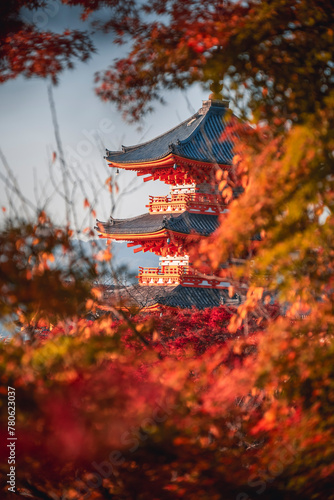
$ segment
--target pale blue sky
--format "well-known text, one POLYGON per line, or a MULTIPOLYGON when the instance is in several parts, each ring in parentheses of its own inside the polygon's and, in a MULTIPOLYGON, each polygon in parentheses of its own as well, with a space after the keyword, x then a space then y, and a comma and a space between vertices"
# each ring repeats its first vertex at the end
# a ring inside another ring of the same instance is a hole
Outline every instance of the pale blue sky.
MULTIPOLYGON (((95 178, 97 187, 105 181, 110 174, 105 167, 103 151, 99 149, 93 138, 98 134, 104 147, 112 150, 119 149, 122 144, 131 145, 154 138, 187 118, 201 107, 202 99, 207 99, 208 95, 199 86, 191 89, 185 94, 174 92, 165 94, 167 106, 157 105, 154 113, 148 115, 140 126, 126 124, 114 105, 102 102, 94 93, 94 72, 107 67, 118 54, 119 48, 112 44, 112 36, 100 36, 95 41, 98 51, 87 63, 76 63, 75 70, 67 71, 60 75, 58 86, 54 88, 54 98, 56 105, 61 136, 66 158, 81 178, 86 177, 86 186, 89 199, 94 197, 90 186, 95 178)), ((36 194, 42 201, 55 191, 50 182, 49 164, 56 147, 47 92, 47 81, 35 78, 29 80, 19 77, 0 86, 1 119, 0 124, 0 146, 24 195, 35 202, 36 194)), ((140 177, 136 179, 135 173, 122 172, 118 177, 121 192, 134 182, 138 189, 131 194, 121 196, 117 203, 115 214, 119 217, 131 217, 143 213, 150 194, 167 194, 168 188, 163 183, 155 182, 143 183, 140 177)), ((80 27, 80 22, 75 20, 66 8, 61 7, 58 11, 53 10, 53 16, 41 16, 41 22, 47 22, 47 28, 54 29, 80 27)), ((83 206, 84 197, 78 188, 74 194, 75 205, 81 225, 94 225, 94 216, 84 219, 88 211, 83 206)), ((104 220, 110 215, 110 203, 109 196, 107 192, 98 196, 100 201, 95 207, 97 219, 104 220)), ((59 223, 64 219, 64 202, 54 194, 47 210, 59 223)), ((3 182, 0 180, 0 204, 10 211, 3 182)), ((60 179, 60 167, 57 160, 51 167, 56 179, 60 179)), ((4 168, 1 163, 0 171, 4 173, 4 168)))

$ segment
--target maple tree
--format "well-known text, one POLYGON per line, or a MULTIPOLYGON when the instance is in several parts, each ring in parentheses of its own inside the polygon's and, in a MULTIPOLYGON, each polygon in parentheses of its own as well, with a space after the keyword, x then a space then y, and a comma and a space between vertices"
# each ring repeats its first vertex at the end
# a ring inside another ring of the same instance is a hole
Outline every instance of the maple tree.
MULTIPOLYGON (((245 300, 236 311, 172 312, 122 315, 91 322, 73 317, 73 309, 64 312, 61 324, 56 317, 46 339, 36 337, 32 345, 19 339, 1 346, 0 362, 2 387, 15 386, 18 392, 18 421, 22 434, 21 475, 17 477, 21 493, 26 489, 36 498, 49 498, 55 495, 76 499, 89 494, 92 498, 200 498, 247 500, 251 498, 333 498, 333 405, 334 385, 333 362, 333 180, 333 84, 334 5, 318 0, 223 2, 192 1, 178 2, 174 0, 139 2, 69 0, 65 3, 84 6, 86 17, 101 6, 110 5, 116 15, 96 24, 96 28, 116 33, 116 42, 134 42, 127 55, 97 77, 97 91, 102 99, 112 100, 134 120, 150 109, 154 100, 162 99, 162 90, 225 78, 226 86, 241 111, 253 125, 249 127, 235 125, 236 153, 231 174, 216 172, 224 196, 228 196, 236 178, 241 180, 245 193, 229 204, 229 213, 222 216, 223 224, 211 240, 204 241, 195 256, 199 268, 216 270, 232 256, 240 263, 223 271, 237 287, 240 277, 249 284, 245 300), (269 290, 284 305, 285 315, 278 315, 275 306, 263 304, 263 289, 269 290), (250 260, 245 260, 253 234, 263 236, 250 260)), ((21 299, 19 286, 12 295, 4 289, 6 309, 15 312, 21 299)), ((84 294, 79 298, 90 305, 97 299, 84 294)), ((47 322, 51 311, 45 308, 39 319, 47 322)), ((10 70, 13 77, 24 69, 24 65, 10 70)), ((1 61, 14 60, 7 50, 1 61)), ((43 75, 35 65, 30 71, 43 75)))
POLYGON ((89 297, 92 283, 97 276, 96 266, 92 261, 82 255, 78 259, 78 253, 73 251, 73 245, 71 241, 71 232, 55 227, 43 211, 35 224, 30 224, 24 221, 14 224, 9 221, 0 236, 1 261, 0 266, 0 313, 2 317, 10 316, 14 313, 25 323, 33 321, 37 324, 40 318, 47 318, 52 321, 78 313, 81 303, 89 297), (65 261, 59 263, 59 256, 65 256, 65 261))
MULTIPOLYGON (((186 493, 191 498, 216 497, 223 483, 226 491, 237 494, 240 482, 228 480, 229 468, 222 467, 219 449, 224 447, 240 458, 251 437, 233 429, 237 420, 238 408, 245 410, 246 401, 231 386, 222 401, 231 412, 221 416, 221 375, 246 369, 243 365, 256 353, 257 338, 253 333, 243 340, 242 329, 232 336, 227 328, 232 312, 220 307, 212 310, 198 311, 170 311, 132 314, 119 318, 105 316, 95 321, 81 319, 58 323, 47 333, 36 333, 34 344, 23 342, 17 337, 15 341, 1 346, 0 376, 3 387, 15 385, 17 423, 20 435, 20 452, 17 457, 16 482, 19 493, 29 492, 35 498, 81 498, 86 495, 98 498, 109 498, 111 493, 120 498, 133 498, 133 490, 144 496, 149 486, 151 498, 176 498, 186 493), (238 353, 231 350, 228 341, 239 341, 238 353), (245 442, 236 452, 234 448, 238 442, 245 442), (238 394, 241 398, 239 406, 234 405, 238 394), (207 397, 209 388, 215 394, 207 397)), ((6 450, 1 448, 1 458, 5 465, 6 450)), ((6 415, 2 415, 1 424, 3 431, 6 424, 6 415)), ((266 324, 258 326, 253 319, 259 334, 266 324)), ((254 399, 254 408, 258 413, 259 405, 254 399)), ((0 398, 5 401, 5 390, 0 398)))
POLYGON ((35 11, 48 4, 43 0, 11 0, 1 3, 0 12, 0 82, 2 83, 21 74, 27 77, 35 76, 50 77, 56 82, 58 73, 64 69, 73 67, 73 59, 77 58, 83 61, 87 60, 95 49, 87 33, 78 30, 66 31, 61 34, 39 29, 33 21, 25 20, 22 14, 24 9, 31 11, 35 11))

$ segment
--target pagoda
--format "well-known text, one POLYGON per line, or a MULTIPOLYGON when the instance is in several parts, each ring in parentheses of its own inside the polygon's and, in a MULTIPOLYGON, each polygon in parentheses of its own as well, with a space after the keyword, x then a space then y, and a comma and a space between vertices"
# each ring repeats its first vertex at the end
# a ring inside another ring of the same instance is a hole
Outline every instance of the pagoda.
MULTIPOLYGON (((111 167, 117 171, 121 169, 135 171, 144 181, 159 180, 170 186, 170 194, 166 196, 150 196, 147 207, 149 212, 133 218, 123 219, 110 219, 105 222, 97 221, 97 228, 100 237, 118 241, 128 241, 127 246, 134 247, 134 252, 149 251, 159 255, 160 266, 156 268, 139 267, 138 285, 132 286, 129 295, 132 299, 136 298, 139 306, 147 308, 155 308, 165 306, 186 308, 195 307, 201 309, 215 306, 229 301, 228 290, 230 283, 212 277, 208 278, 202 276, 193 268, 189 259, 189 250, 202 239, 212 234, 218 227, 220 214, 227 212, 227 207, 218 191, 215 174, 217 169, 231 170, 233 154, 233 141, 226 133, 222 137, 231 114, 228 108, 228 101, 223 98, 220 92, 222 86, 212 85, 213 92, 207 100, 202 102, 202 106, 197 113, 174 128, 150 141, 134 146, 127 147, 123 146, 121 151, 106 151, 106 159, 111 167)), ((237 188, 233 196, 239 195, 237 188)))

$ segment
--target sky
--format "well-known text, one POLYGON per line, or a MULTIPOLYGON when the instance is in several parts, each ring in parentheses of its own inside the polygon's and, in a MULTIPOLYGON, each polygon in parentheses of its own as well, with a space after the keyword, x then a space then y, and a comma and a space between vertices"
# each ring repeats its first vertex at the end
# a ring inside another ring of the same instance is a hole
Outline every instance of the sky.
MULTIPOLYGON (((111 203, 109 191, 103 187, 111 172, 103 158, 105 148, 118 151, 122 145, 132 145, 152 139, 177 125, 198 110, 208 93, 196 85, 184 94, 180 91, 165 93, 166 106, 157 104, 153 113, 147 116, 140 125, 126 123, 113 104, 101 101, 94 93, 94 72, 107 68, 114 58, 121 56, 120 48, 112 44, 112 35, 100 35, 94 39, 97 51, 87 63, 76 62, 75 69, 63 72, 59 78, 59 84, 52 88, 62 144, 71 179, 71 196, 77 219, 76 226, 81 229, 94 226, 95 216, 100 220, 107 220, 111 213, 111 203), (92 207, 83 207, 86 196, 92 207)), ((47 199, 46 210, 56 223, 65 223, 65 202, 55 191, 63 191, 61 183, 61 169, 58 157, 53 161, 53 152, 57 150, 47 89, 49 82, 39 78, 26 79, 19 77, 0 86, 1 119, 0 124, 0 147, 10 169, 13 181, 28 200, 39 207, 43 206, 47 199)), ((121 171, 117 179, 119 190, 113 216, 119 218, 131 217, 147 212, 148 195, 164 195, 168 193, 169 187, 158 181, 145 183, 134 173, 121 171)), ((61 5, 55 0, 50 2, 49 11, 41 11, 34 20, 40 23, 40 28, 61 31, 65 28, 79 28, 83 25, 78 19, 78 9, 61 5)), ((29 208, 18 200, 0 178, 0 206, 5 207, 7 215, 16 210, 23 215, 27 215, 29 208)), ((0 160, 0 173, 8 178, 4 164, 0 160)))

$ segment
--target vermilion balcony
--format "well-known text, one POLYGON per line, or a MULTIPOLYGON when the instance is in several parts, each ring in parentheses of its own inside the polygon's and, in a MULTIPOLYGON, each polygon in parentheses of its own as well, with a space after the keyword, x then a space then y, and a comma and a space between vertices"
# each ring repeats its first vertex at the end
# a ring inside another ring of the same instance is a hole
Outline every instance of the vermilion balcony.
POLYGON ((151 196, 149 198, 149 205, 146 205, 150 213, 182 212, 186 210, 193 213, 218 214, 224 211, 225 205, 220 197, 214 194, 194 193, 185 194, 173 195, 164 197, 160 196, 155 197, 151 196))
POLYGON ((152 286, 157 285, 173 286, 181 284, 185 286, 205 287, 214 288, 223 288, 228 287, 230 283, 221 281, 217 279, 206 279, 198 275, 195 270, 192 269, 187 266, 165 266, 161 268, 147 268, 139 267, 139 275, 137 276, 140 285, 152 286))
POLYGON ((166 266, 163 268, 147 268, 139 267, 139 274, 137 277, 139 280, 139 284, 148 285, 176 285, 181 283, 181 277, 183 273, 183 266, 166 266), (170 268, 167 270, 166 268, 170 268))

